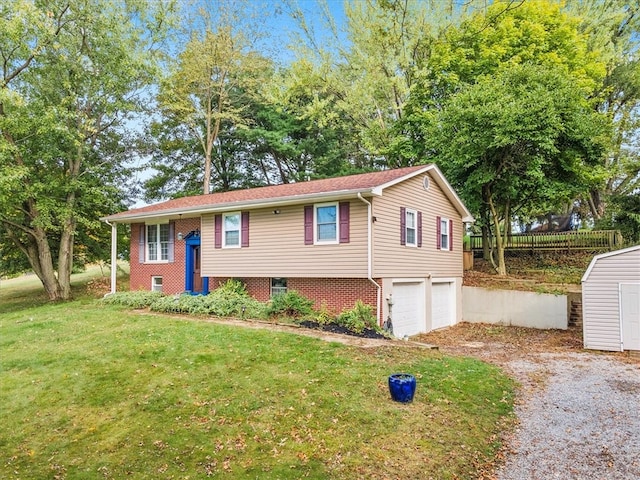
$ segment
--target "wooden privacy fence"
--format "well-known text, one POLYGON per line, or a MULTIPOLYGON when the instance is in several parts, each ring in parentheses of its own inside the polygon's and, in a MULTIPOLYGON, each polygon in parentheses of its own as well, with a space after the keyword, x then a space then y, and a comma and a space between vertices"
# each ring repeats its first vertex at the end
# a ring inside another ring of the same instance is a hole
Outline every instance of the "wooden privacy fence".
MULTIPOLYGON (((603 230, 601 231, 577 231, 542 233, 513 234, 507 237, 505 250, 540 251, 606 250, 613 250, 623 245, 623 239, 621 233, 615 230, 603 230)), ((474 251, 483 251, 482 235, 471 235, 470 240, 470 248, 474 251)), ((493 244, 495 248, 495 238, 491 238, 493 244)))

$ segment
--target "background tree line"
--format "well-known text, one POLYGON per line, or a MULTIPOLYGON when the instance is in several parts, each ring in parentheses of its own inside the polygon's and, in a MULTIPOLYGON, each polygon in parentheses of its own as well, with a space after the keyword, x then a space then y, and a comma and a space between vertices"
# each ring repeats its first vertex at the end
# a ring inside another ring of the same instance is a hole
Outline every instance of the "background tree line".
POLYGON ((585 226, 620 228, 629 242, 640 242, 638 130, 640 88, 639 7, 623 0, 554 1, 356 0, 344 3, 344 22, 326 3, 318 0, 313 16, 294 0, 264 3, 227 1, 159 2, 148 0, 0 1, 0 55, 3 61, 0 97, 0 275, 31 269, 38 275, 51 299, 69 298, 72 266, 108 257, 109 233, 98 217, 127 208, 137 195, 150 202, 174 197, 436 162, 477 218, 477 228, 497 239, 496 271, 507 272, 500 244, 514 224, 530 225, 554 214, 576 214, 585 226), (282 25, 295 25, 285 38, 282 25))

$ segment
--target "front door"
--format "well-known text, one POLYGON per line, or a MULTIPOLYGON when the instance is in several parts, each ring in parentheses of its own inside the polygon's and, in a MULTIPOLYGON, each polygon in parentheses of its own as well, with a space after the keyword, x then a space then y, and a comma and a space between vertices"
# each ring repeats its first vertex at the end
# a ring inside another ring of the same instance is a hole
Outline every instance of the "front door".
POLYGON ((191 273, 192 277, 192 282, 193 288, 191 289, 195 292, 202 292, 202 278, 200 274, 200 245, 194 245, 191 249, 192 260, 193 268, 191 273))
POLYGON ((185 238, 186 251, 185 252, 185 291, 192 294, 202 294, 206 295, 208 292, 208 277, 201 277, 201 254, 200 231, 196 230, 189 233, 185 238))

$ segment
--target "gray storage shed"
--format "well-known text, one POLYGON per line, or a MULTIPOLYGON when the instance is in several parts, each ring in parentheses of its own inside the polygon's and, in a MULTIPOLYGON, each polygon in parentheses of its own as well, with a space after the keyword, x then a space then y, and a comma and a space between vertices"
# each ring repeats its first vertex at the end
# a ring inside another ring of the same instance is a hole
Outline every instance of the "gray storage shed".
POLYGON ((640 244, 629 248, 598 255, 594 257, 582 278, 583 338, 585 348, 612 351, 635 350, 640 351, 640 244))

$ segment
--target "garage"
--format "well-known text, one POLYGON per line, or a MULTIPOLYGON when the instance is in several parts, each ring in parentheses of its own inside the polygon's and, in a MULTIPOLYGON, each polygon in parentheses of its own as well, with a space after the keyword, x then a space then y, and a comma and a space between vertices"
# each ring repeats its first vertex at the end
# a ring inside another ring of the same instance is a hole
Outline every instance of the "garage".
POLYGON ((441 282, 439 283, 432 283, 432 328, 433 330, 450 326, 454 324, 454 314, 455 310, 454 305, 454 284, 451 282, 441 282))
POLYGON ((425 298, 425 281, 400 281, 393 283, 392 305, 391 314, 392 318, 393 332, 396 337, 400 338, 417 334, 426 331, 425 298))
POLYGON ((593 258, 582 279, 583 335, 584 347, 588 349, 615 351, 631 350, 640 351, 640 245, 598 255, 593 258))

